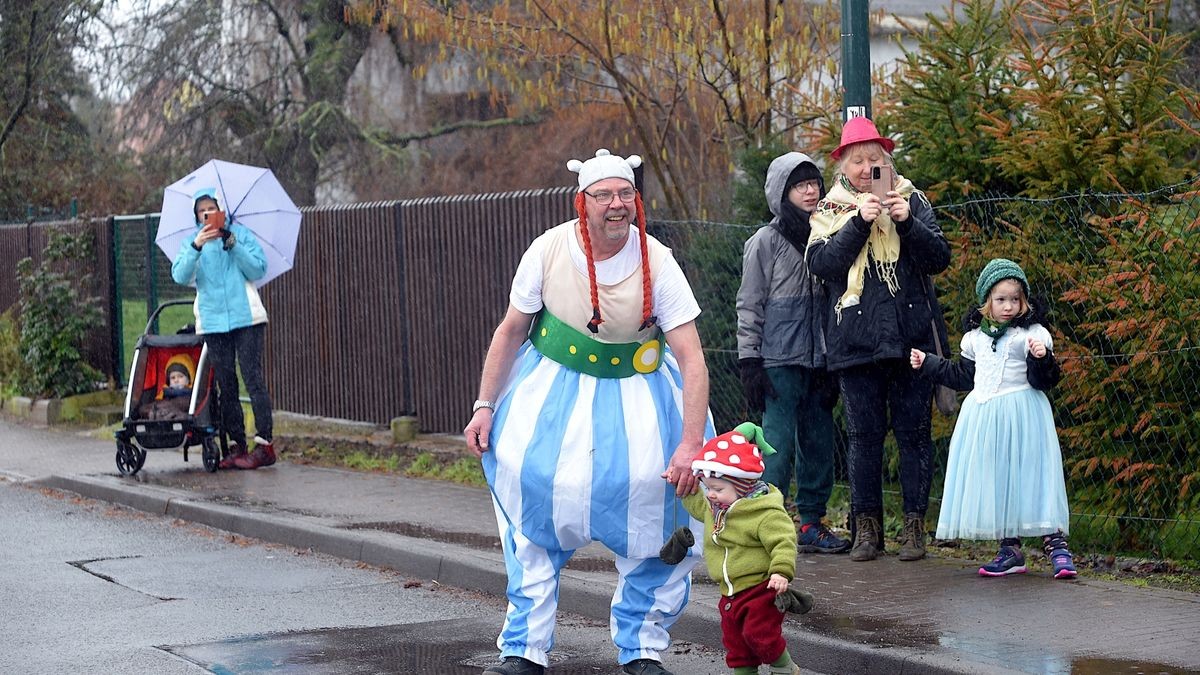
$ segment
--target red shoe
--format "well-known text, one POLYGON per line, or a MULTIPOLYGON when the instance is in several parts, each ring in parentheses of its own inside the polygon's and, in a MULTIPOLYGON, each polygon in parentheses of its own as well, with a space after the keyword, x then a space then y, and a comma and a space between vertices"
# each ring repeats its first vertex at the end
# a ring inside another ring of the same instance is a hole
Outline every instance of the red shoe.
POLYGON ((240 469, 251 470, 266 466, 270 466, 276 462, 276 456, 274 452, 272 444, 268 442, 259 443, 260 438, 256 437, 256 447, 249 455, 242 455, 235 459, 235 466, 240 469))
POLYGON ((243 446, 236 442, 229 442, 227 448, 226 455, 218 464, 218 469, 227 470, 237 468, 236 464, 237 458, 246 456, 246 452, 243 446))
POLYGON ((277 456, 273 448, 273 442, 256 435, 255 438, 255 443, 256 449, 261 448, 265 450, 266 456, 266 460, 261 466, 269 466, 276 463, 277 456))

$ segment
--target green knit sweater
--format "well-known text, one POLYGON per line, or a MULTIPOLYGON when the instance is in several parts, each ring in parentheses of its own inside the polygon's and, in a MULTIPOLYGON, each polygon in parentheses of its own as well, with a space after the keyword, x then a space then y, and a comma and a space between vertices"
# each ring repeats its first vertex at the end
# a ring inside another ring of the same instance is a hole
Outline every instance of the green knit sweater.
POLYGON ((794 578, 797 553, 797 537, 794 523, 784 508, 782 494, 772 485, 767 494, 735 501, 726 513, 724 529, 714 533, 714 514, 704 495, 703 489, 683 499, 683 504, 692 516, 705 522, 704 556, 710 577, 719 583, 722 595, 730 596, 767 580, 771 574, 779 573, 790 581, 794 578))

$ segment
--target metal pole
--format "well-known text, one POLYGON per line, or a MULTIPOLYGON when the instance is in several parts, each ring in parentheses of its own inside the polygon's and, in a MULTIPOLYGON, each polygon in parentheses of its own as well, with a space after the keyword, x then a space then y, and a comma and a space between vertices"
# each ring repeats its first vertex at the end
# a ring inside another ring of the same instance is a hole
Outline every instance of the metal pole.
POLYGON ((843 122, 855 117, 871 117, 871 82, 869 28, 869 0, 842 0, 842 27, 841 41, 844 103, 843 112, 843 122))
MULTIPOLYGON (((155 239, 154 222, 150 214, 144 217, 145 233, 145 245, 146 292, 147 316, 153 316, 158 303, 156 278, 154 260, 155 239)), ((158 320, 156 316, 150 331, 158 334, 158 320)))
POLYGON ((119 228, 115 217, 109 216, 106 222, 106 226, 109 230, 109 244, 108 258, 110 287, 109 292, 109 306, 113 371, 112 376, 118 387, 124 385, 123 379, 126 375, 123 353, 124 348, 123 329, 124 323, 122 313, 121 278, 118 254, 120 239, 119 228))

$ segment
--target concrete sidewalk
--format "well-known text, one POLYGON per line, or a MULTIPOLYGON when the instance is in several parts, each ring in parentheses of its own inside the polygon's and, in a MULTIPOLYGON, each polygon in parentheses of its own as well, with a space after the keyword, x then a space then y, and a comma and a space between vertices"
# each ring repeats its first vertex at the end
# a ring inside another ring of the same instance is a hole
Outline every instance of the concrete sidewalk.
MULTIPOLYGON (((800 555, 795 583, 814 592, 817 604, 811 614, 787 619, 785 637, 802 667, 828 673, 1026 673, 1200 672, 1200 596, 1091 579, 1055 581, 1045 572, 987 580, 976 576, 977 563, 935 558, 903 564, 892 554, 870 563, 853 563, 845 556, 800 555)), ((281 463, 260 471, 205 473, 197 455, 186 465, 178 452, 152 452, 136 478, 116 475, 113 443, 80 433, 30 428, 0 419, 0 475, 211 526, 240 534, 395 569, 409 576, 502 596, 506 584, 494 517, 487 491, 440 482, 281 463)), ((591 546, 578 553, 563 574, 562 609, 605 621, 615 579, 606 550, 591 546)), ((678 639, 720 646, 716 587, 698 572, 692 601, 673 633, 678 639)))

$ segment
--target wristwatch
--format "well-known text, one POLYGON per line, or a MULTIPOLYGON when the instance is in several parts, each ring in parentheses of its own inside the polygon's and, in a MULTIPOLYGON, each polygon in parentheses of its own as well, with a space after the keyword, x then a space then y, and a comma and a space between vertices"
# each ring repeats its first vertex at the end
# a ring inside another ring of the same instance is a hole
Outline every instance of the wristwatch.
POLYGON ((480 399, 474 402, 472 410, 472 414, 482 408, 486 408, 493 411, 495 410, 495 405, 492 401, 480 399))

